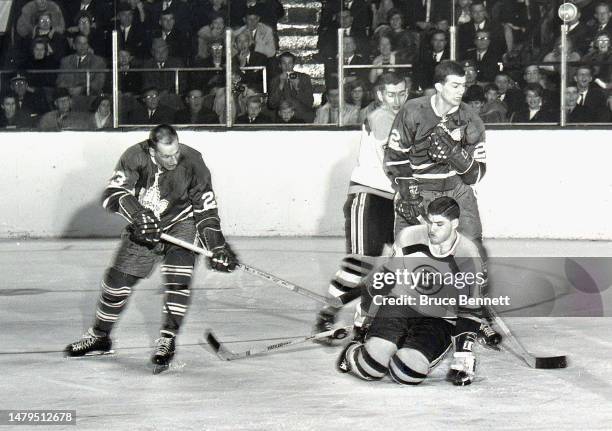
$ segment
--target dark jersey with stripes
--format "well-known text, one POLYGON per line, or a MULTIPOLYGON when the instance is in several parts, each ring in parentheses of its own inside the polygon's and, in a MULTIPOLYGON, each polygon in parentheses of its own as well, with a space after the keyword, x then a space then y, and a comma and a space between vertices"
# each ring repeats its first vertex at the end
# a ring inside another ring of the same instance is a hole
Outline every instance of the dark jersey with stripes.
POLYGON ((424 96, 406 102, 401 108, 394 120, 385 151, 384 166, 386 172, 396 187, 395 178, 417 178, 422 190, 445 191, 453 189, 460 182, 475 184, 484 175, 486 155, 484 150, 485 134, 484 124, 476 112, 464 102, 443 116, 436 112, 433 102, 436 96, 424 96), (475 162, 469 173, 461 176, 446 163, 433 161, 428 154, 430 144, 428 138, 434 127, 441 123, 473 158, 475 162))
POLYGON ((204 220, 213 221, 212 225, 219 226, 219 219, 216 198, 212 188, 211 175, 199 151, 179 143, 180 158, 175 170, 167 170, 158 164, 149 152, 148 142, 144 141, 128 148, 119 159, 112 177, 103 194, 103 206, 110 211, 119 213, 131 222, 130 216, 121 206, 120 198, 128 194, 134 195, 142 206, 151 210, 160 220, 164 230, 182 220, 193 217, 197 223, 204 220))

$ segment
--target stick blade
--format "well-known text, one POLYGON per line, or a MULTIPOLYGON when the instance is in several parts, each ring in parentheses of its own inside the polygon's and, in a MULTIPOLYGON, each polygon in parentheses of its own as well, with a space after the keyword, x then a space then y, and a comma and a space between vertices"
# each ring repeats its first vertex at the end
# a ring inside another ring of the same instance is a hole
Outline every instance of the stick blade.
POLYGON ((546 357, 537 357, 535 361, 535 368, 540 369, 557 369, 566 368, 568 363, 567 356, 563 355, 562 356, 546 357))
POLYGON ((213 350, 214 352, 220 359, 228 361, 232 359, 232 354, 228 351, 224 347, 214 334, 209 329, 205 333, 205 337, 208 344, 213 350))

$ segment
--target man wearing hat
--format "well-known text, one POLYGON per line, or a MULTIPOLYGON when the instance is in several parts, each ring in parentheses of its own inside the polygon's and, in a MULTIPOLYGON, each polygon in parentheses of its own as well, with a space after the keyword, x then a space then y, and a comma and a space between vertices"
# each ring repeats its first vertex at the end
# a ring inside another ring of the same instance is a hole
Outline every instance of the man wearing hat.
POLYGON ((10 86, 11 90, 16 96, 16 107, 17 111, 23 111, 34 116, 43 114, 49 110, 49 106, 43 94, 28 85, 27 79, 23 74, 18 74, 10 79, 10 86))
POLYGON ((261 16, 260 5, 255 5, 257 6, 247 8, 247 11, 245 19, 245 26, 243 26, 236 32, 236 36, 245 31, 250 32, 255 45, 254 50, 265 55, 266 57, 271 58, 275 56, 277 48, 272 28, 260 22, 261 16))
POLYGON ((87 130, 90 123, 90 119, 88 114, 83 112, 76 112, 72 111, 72 98, 69 92, 66 88, 58 88, 54 95, 54 104, 56 109, 43 115, 38 125, 39 130, 45 131, 76 130, 87 130))
POLYGON ((13 93, 5 93, 0 100, 0 129, 25 129, 32 128, 33 124, 33 118, 27 110, 17 110, 17 106, 16 102, 17 96, 13 93))

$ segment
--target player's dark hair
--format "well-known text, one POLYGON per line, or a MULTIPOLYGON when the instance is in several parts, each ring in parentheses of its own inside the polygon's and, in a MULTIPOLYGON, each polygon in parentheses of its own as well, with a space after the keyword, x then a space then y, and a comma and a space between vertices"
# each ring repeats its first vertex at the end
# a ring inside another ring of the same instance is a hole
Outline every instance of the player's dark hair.
POLYGON ((149 135, 148 143, 150 148, 157 149, 157 146, 161 140, 172 142, 178 141, 178 136, 176 130, 171 126, 167 124, 160 124, 152 129, 149 135))
POLYGON ((442 196, 432 201, 428 206, 427 211, 429 215, 440 215, 452 221, 452 220, 459 219, 460 213, 460 208, 457 202, 453 198, 446 196, 442 196))
POLYGON ((376 83, 377 88, 383 89, 385 85, 397 85, 403 82, 403 78, 393 72, 385 72, 379 77, 376 83))
POLYGON ((465 76, 465 72, 461 64, 455 61, 449 60, 444 60, 439 64, 435 67, 434 74, 434 83, 444 83, 448 75, 453 75, 461 77, 465 76))

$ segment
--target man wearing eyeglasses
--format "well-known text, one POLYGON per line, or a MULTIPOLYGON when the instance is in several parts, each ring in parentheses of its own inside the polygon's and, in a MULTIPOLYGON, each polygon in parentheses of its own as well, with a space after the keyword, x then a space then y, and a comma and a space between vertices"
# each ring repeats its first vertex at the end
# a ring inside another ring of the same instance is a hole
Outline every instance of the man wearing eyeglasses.
POLYGON ((160 103, 160 95, 159 90, 155 87, 151 87, 144 90, 141 99, 143 104, 137 104, 132 112, 128 115, 128 122, 131 124, 148 124, 169 123, 173 121, 174 117, 174 112, 168 107, 160 103))
POLYGON ((489 32, 484 30, 476 32, 474 40, 475 49, 468 50, 466 60, 473 60, 475 63, 477 74, 477 80, 481 82, 490 82, 494 81, 496 75, 499 71, 499 67, 498 63, 502 62, 501 54, 491 47, 491 36, 489 32))
POLYGON ((488 31, 491 38, 491 48, 503 53, 506 51, 506 45, 503 28, 499 23, 493 21, 489 18, 484 2, 475 0, 470 7, 471 21, 460 25, 458 33, 460 58, 463 59, 468 55, 468 50, 476 48, 475 41, 477 31, 488 31))
POLYGON ((204 97, 202 91, 198 89, 192 89, 186 95, 185 100, 187 108, 181 110, 176 113, 174 120, 175 124, 219 124, 219 118, 217 114, 205 106, 204 105, 204 97))

